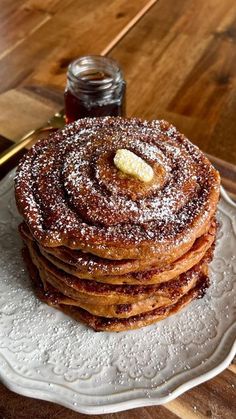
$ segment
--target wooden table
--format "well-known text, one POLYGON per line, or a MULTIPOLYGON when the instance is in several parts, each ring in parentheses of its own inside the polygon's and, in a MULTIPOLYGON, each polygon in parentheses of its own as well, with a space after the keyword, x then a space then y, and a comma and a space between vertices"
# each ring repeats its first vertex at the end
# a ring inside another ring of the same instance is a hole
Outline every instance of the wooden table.
MULTIPOLYGON (((172 122, 206 152, 221 160, 213 160, 223 175, 224 184, 232 193, 236 191, 236 96, 236 0, 161 0, 157 1, 139 0, 99 0, 40 0, 1 0, 0 17, 0 74, 2 82, 0 86, 0 145, 2 149, 10 144, 9 139, 15 141, 29 130, 44 124, 52 114, 61 108, 63 101, 62 95, 57 90, 47 89, 48 85, 62 89, 65 83, 65 75, 68 62, 82 54, 98 54, 107 52, 121 63, 128 85, 127 114, 150 118, 165 118, 172 122)), ((117 418, 122 419, 145 418, 213 418, 222 419, 235 418, 236 406, 235 390, 236 384, 236 366, 232 364, 229 368, 215 378, 195 388, 164 406, 139 409, 112 415, 104 415, 103 418, 117 418)), ((49 419, 84 418, 88 417, 50 403, 31 399, 14 394, 0 384, 0 419, 49 419)), ((10 162, 6 170, 16 163, 16 159, 10 162)))

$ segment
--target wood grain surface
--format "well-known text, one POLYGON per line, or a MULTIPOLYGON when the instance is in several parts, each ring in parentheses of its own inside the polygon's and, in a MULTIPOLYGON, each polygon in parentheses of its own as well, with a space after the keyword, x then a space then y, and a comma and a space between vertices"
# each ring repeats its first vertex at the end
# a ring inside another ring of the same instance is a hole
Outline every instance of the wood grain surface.
POLYGON ((64 86, 66 78, 66 70, 69 63, 80 55, 87 54, 99 54, 109 43, 138 12, 148 2, 144 0, 135 0, 131 1, 121 0, 112 1, 108 0, 43 0, 39 1, 35 0, 18 1, 14 0, 1 0, 0 13, 1 40, 0 47, 0 79, 5 81, 0 83, 0 92, 8 90, 23 83, 64 86))
MULTIPOLYGON (((12 144, 9 138, 15 142, 27 132, 46 124, 48 119, 56 112, 62 108, 63 104, 63 94, 62 90, 40 86, 26 86, 10 90, 1 94, 0 99, 0 153, 12 144), (14 117, 14 123, 9 125, 9 121, 14 117), (6 106, 8 103, 13 105, 6 106), (27 112, 24 111, 27 106, 27 112)), ((221 174, 223 186, 230 192, 233 198, 236 199, 236 166, 212 155, 208 154, 209 158, 221 174)), ((22 150, 22 152, 17 154, 15 157, 0 167, 0 178, 7 174, 11 169, 17 165, 20 157, 24 154, 25 150, 22 150)), ((40 137, 36 134, 27 147, 28 149, 40 137)))
MULTIPOLYGON (((151 9, 109 53, 122 64, 128 84, 127 105, 128 114, 150 118, 166 118, 175 124, 207 153, 221 172, 224 184, 230 192, 236 193, 236 144, 236 7, 235 0, 159 0, 151 9)), ((83 0, 1 0, 0 11, 0 73, 2 82, 0 88, 0 145, 2 149, 10 144, 9 139, 15 141, 28 131, 45 124, 51 115, 62 108, 66 68, 72 59, 82 54, 101 53, 147 3, 143 0, 113 0, 83 0)), ((101 415, 105 419, 190 419, 195 418, 234 419, 236 410, 236 366, 232 364, 228 369, 213 379, 191 390, 166 405, 139 409, 108 415, 101 415)), ((24 397, 13 393, 0 384, 0 419, 82 419, 88 417, 51 403, 24 397)), ((18 157, 0 170, 6 172, 16 164, 18 157)))
POLYGON ((113 50, 110 55, 119 61, 123 69, 128 83, 127 110, 128 115, 142 116, 149 119, 158 118, 164 118, 173 123, 205 151, 231 163, 236 164, 236 8, 235 0, 159 0, 152 9, 113 50))

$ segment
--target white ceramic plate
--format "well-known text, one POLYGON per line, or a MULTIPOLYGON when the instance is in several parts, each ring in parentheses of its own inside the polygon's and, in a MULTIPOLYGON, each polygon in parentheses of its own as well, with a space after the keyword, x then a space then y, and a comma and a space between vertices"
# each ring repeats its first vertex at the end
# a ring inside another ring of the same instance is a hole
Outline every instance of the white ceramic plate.
POLYGON ((36 398, 52 401, 87 414, 115 412, 141 406, 161 404, 171 400, 192 387, 211 378, 228 366, 236 351, 236 207, 223 190, 218 213, 218 218, 221 224, 212 270, 212 284, 204 298, 193 302, 180 313, 154 325, 135 331, 116 333, 97 333, 78 323, 56 310, 38 301, 33 294, 21 257, 20 250, 22 245, 17 232, 19 217, 15 208, 13 192, 13 171, 0 184, 0 374, 0 378, 6 386, 18 393, 36 398))

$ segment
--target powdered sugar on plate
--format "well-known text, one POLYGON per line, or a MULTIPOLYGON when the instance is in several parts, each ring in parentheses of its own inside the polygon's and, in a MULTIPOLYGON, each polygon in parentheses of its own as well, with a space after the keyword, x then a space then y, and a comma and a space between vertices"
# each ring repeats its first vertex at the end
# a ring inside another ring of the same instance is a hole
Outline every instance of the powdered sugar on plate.
POLYGON ((0 186, 1 207, 0 212, 0 263, 1 269, 0 292, 0 374, 3 381, 16 391, 32 396, 54 401, 76 410, 87 413, 107 413, 134 407, 161 403, 171 400, 182 392, 216 374, 228 365, 234 354, 236 307, 236 261, 235 257, 236 233, 236 210, 226 199, 222 199, 219 208, 218 216, 221 226, 217 244, 215 258, 211 266, 211 285, 204 299, 195 301, 181 313, 155 325, 135 331, 118 333, 96 333, 37 300, 32 291, 20 254, 21 244, 17 231, 19 220, 15 206, 12 184, 12 174, 0 186))

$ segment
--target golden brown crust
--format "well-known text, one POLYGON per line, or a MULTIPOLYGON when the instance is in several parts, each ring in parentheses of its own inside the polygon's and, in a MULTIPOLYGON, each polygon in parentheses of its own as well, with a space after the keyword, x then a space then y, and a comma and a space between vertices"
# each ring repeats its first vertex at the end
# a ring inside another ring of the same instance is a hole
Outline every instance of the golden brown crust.
MULTIPOLYGON (((107 271, 112 271, 113 266, 112 261, 108 261, 101 258, 94 258, 92 255, 80 253, 78 257, 76 266, 76 251, 70 250, 70 254, 75 253, 73 257, 74 264, 66 262, 67 258, 66 247, 60 253, 60 248, 43 248, 39 245, 39 250, 43 256, 47 259, 54 265, 65 272, 82 279, 94 279, 98 282, 110 284, 124 284, 141 285, 156 284, 168 281, 176 277, 182 273, 190 269, 195 265, 200 262, 206 252, 211 246, 215 240, 216 228, 216 223, 214 219, 207 233, 196 240, 191 249, 183 256, 169 265, 159 268, 152 266, 145 261, 148 267, 149 265, 149 270, 141 271, 137 272, 133 271, 132 260, 129 264, 130 274, 109 275, 107 271), (54 256, 54 255, 61 256, 64 260, 54 256)), ((19 229, 23 240, 30 239, 32 242, 33 238, 25 225, 21 224, 19 229)), ((123 270, 122 262, 115 261, 113 262, 120 265, 123 270)), ((135 266, 136 262, 135 259, 133 265, 135 266)), ((117 265, 118 274, 120 272, 117 265)))
POLYGON ((209 285, 208 278, 203 276, 197 285, 185 295, 182 297, 174 304, 164 308, 161 307, 146 313, 124 319, 115 318, 111 319, 95 316, 82 309, 63 305, 59 305, 57 308, 70 316, 76 320, 81 321, 96 331, 117 332, 131 330, 143 327, 160 321, 180 311, 193 300, 197 298, 205 292, 205 290, 209 285))
POLYGON ((47 303, 83 322, 95 330, 116 331, 138 328, 160 320, 177 312, 194 298, 201 296, 208 285, 208 265, 212 257, 216 232, 215 214, 219 195, 220 178, 218 173, 199 149, 191 143, 171 125, 165 121, 144 121, 135 118, 127 119, 106 117, 79 120, 39 142, 28 152, 19 165, 15 180, 16 203, 24 220, 19 229, 25 244, 24 257, 38 296, 47 303), (133 157, 151 170, 154 175, 144 182, 142 176, 132 177, 127 170, 122 171, 113 162, 118 149, 127 149, 123 154, 141 157, 142 161, 133 157))
POLYGON ((53 247, 62 246, 78 249, 109 259, 144 259, 155 257, 158 264, 162 265, 174 261, 190 249, 196 239, 206 233, 215 211, 219 195, 219 175, 204 155, 171 125, 164 121, 142 121, 138 119, 108 118, 84 119, 66 127, 34 146, 19 165, 15 186, 17 205, 35 239, 43 246, 53 247), (122 178, 113 163, 113 156, 118 148, 127 148, 143 158, 149 164, 155 168, 158 164, 162 169, 163 180, 160 184, 156 178, 153 184, 145 185, 136 179, 122 178))
POLYGON ((28 250, 24 248, 24 258, 31 278, 34 283, 37 295, 40 299, 48 304, 53 306, 67 314, 76 320, 81 321, 96 331, 111 331, 115 332, 134 329, 142 327, 164 319, 169 316, 178 312, 188 304, 195 298, 199 298, 203 296, 206 289, 209 285, 206 266, 202 266, 190 287, 185 289, 185 293, 177 299, 173 300, 171 304, 167 306, 158 306, 153 309, 131 315, 126 313, 128 315, 118 316, 114 317, 97 315, 90 312, 83 308, 68 304, 60 293, 56 292, 51 286, 45 292, 36 267, 32 262, 28 250))
POLYGON ((150 270, 135 272, 130 272, 129 274, 113 276, 106 275, 102 276, 94 276, 94 271, 84 274, 79 271, 71 265, 64 262, 59 259, 54 257, 49 253, 42 249, 40 251, 44 257, 45 257, 60 269, 70 274, 79 278, 90 279, 94 279, 98 282, 113 284, 129 284, 136 285, 141 284, 145 285, 162 283, 170 280, 187 271, 200 262, 204 255, 211 246, 215 240, 216 226, 215 228, 215 221, 211 226, 208 232, 196 240, 189 251, 178 259, 167 266, 160 268, 155 268, 155 265, 150 270))
MULTIPOLYGON (((35 242, 24 240, 29 250, 30 256, 33 262, 40 272, 40 276, 63 294, 70 298, 86 303, 102 305, 121 304, 126 304, 135 303, 139 301, 144 300, 152 296, 159 296, 171 299, 176 295, 180 294, 181 285, 188 283, 191 278, 191 272, 193 272, 197 269, 198 265, 197 265, 187 272, 172 280, 161 284, 147 285, 117 285, 100 283, 93 280, 86 280, 70 275, 59 269, 40 254, 37 246, 35 242)), ((210 248, 200 263, 207 261, 212 258, 212 251, 210 248)))

